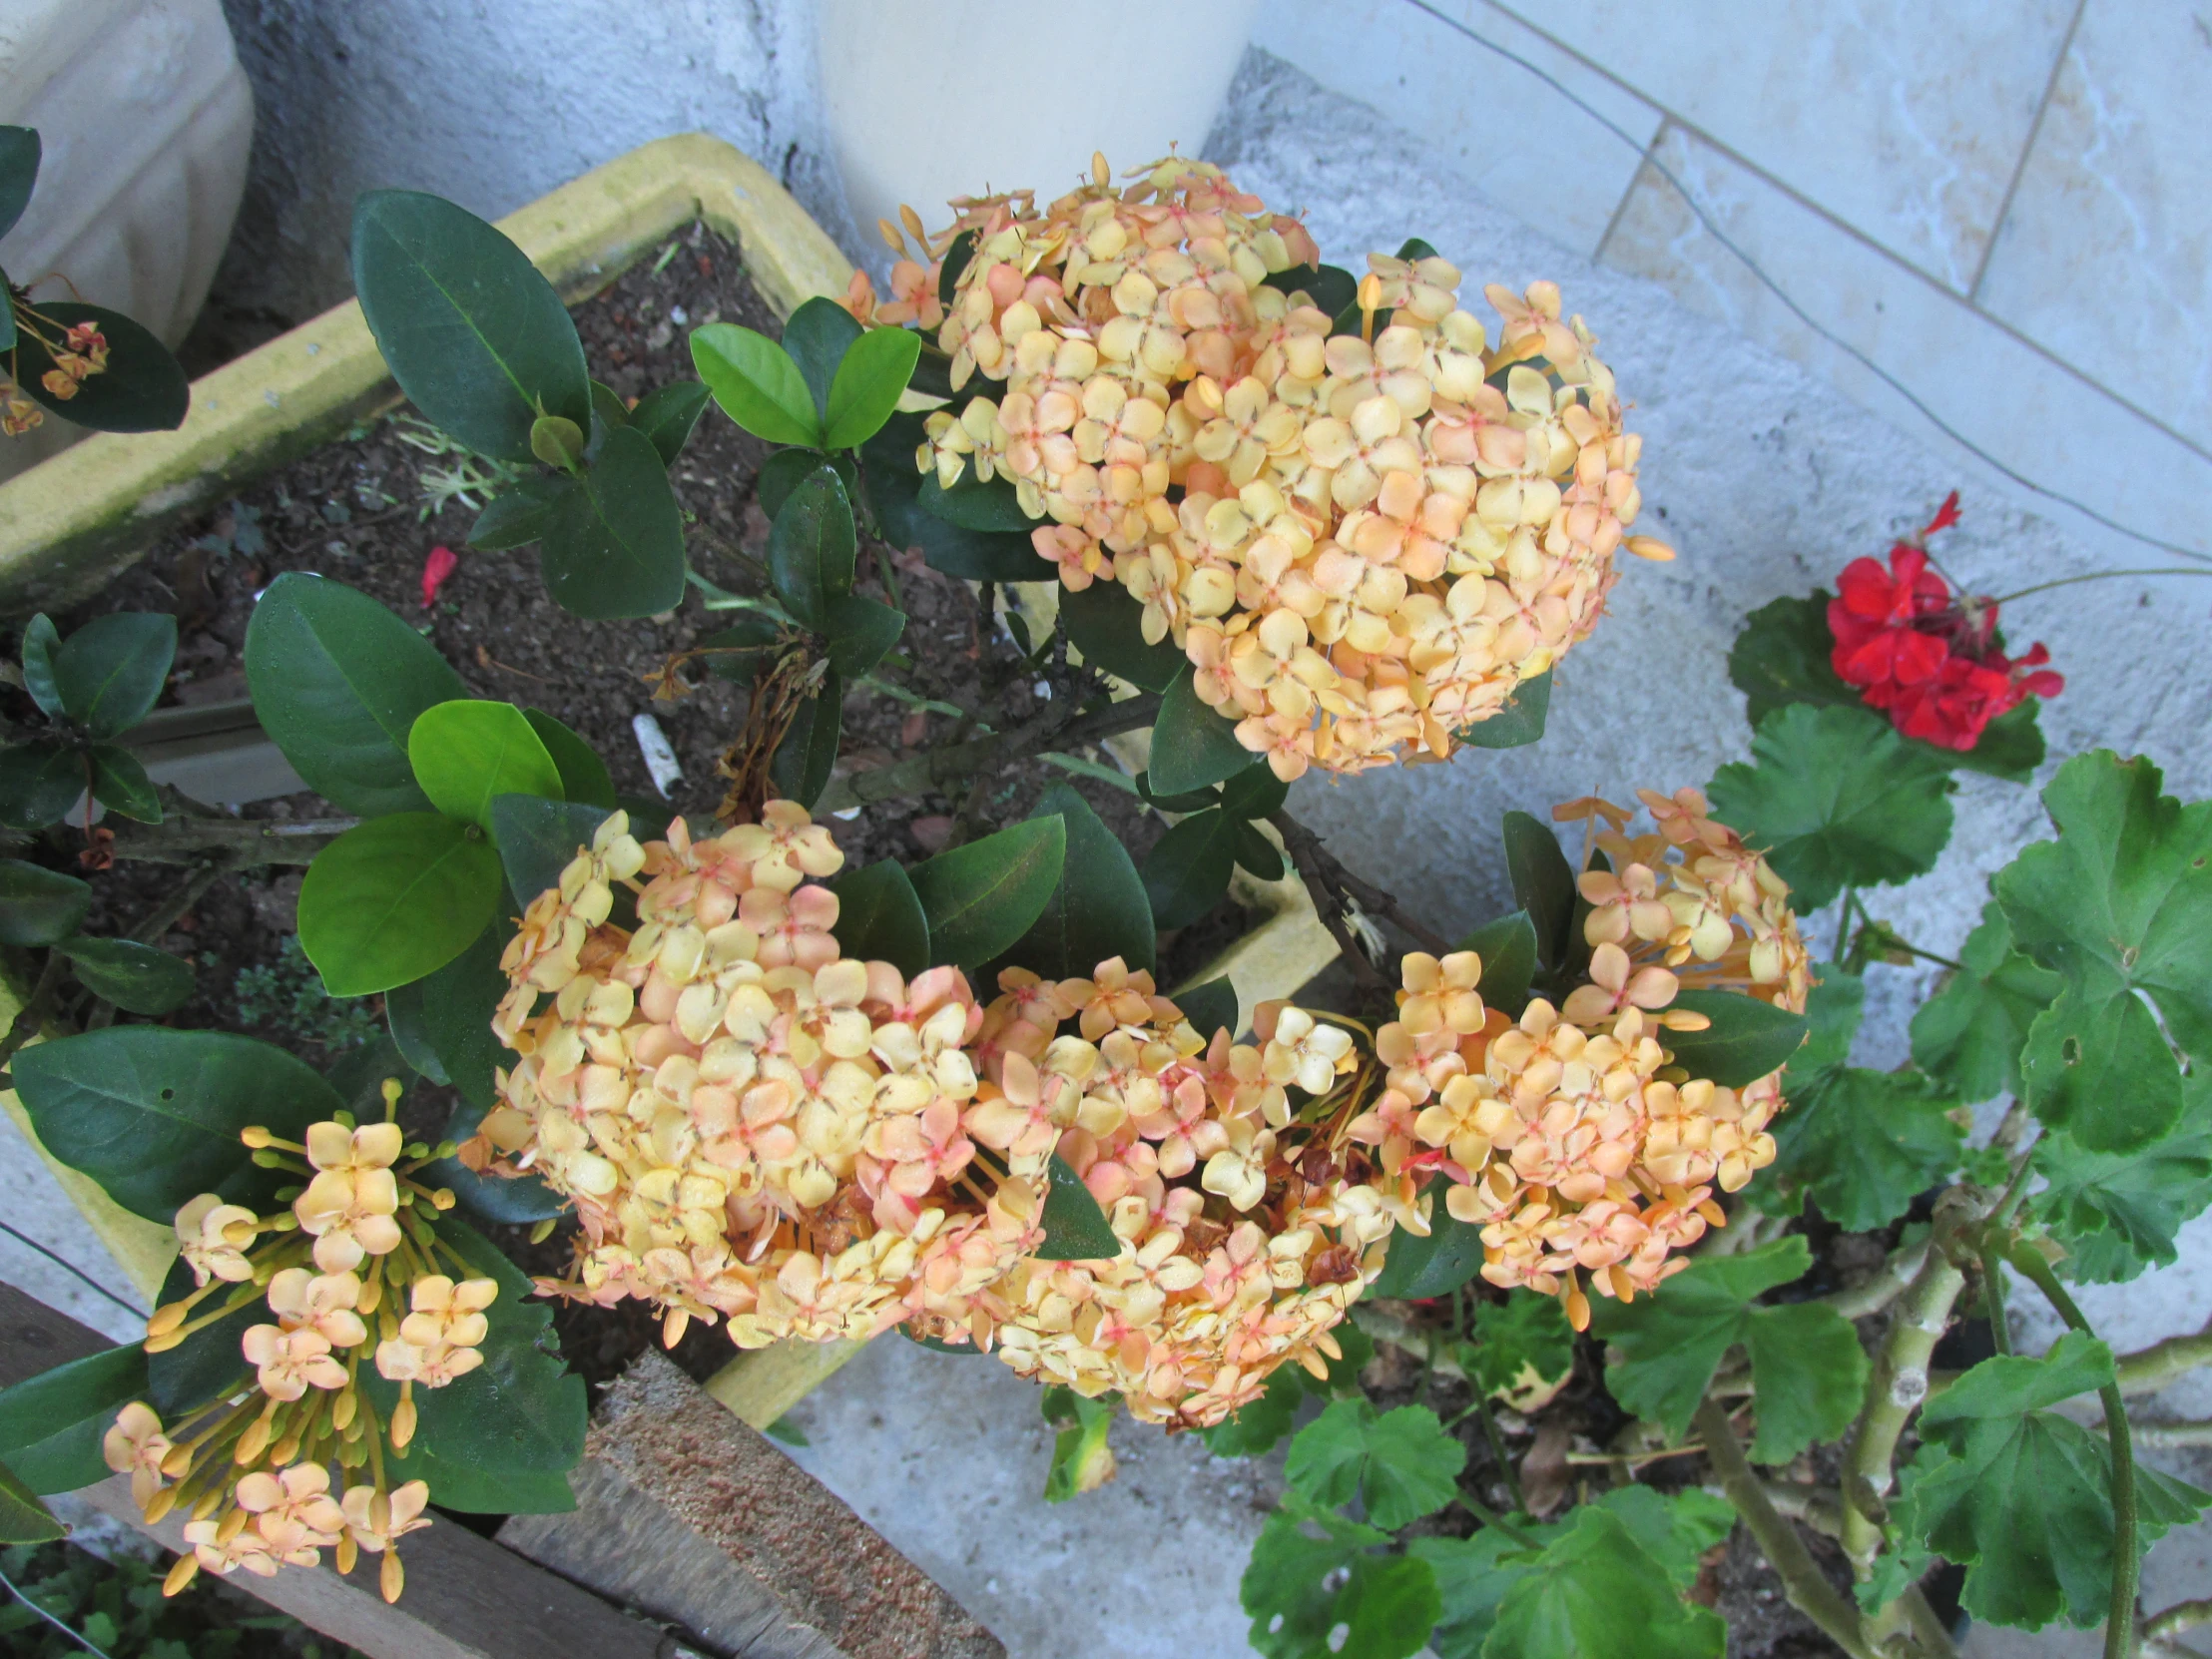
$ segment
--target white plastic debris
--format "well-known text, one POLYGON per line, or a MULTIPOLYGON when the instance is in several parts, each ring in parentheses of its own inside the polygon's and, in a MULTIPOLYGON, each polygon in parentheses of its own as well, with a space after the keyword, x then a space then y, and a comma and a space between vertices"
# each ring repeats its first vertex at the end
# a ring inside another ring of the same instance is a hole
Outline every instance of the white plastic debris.
POLYGON ((670 798, 672 787, 684 776, 671 744, 656 718, 651 713, 640 713, 633 718, 632 727, 643 758, 657 790, 665 800, 670 798))

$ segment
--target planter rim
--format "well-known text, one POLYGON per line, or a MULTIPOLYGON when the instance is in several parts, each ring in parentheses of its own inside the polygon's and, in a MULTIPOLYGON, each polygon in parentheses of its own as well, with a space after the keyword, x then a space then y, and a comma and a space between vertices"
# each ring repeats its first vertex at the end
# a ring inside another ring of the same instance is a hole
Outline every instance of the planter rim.
MULTIPOLYGON (((0 485, 0 616, 61 608, 90 594, 145 553, 168 523, 221 500, 250 478, 311 447, 398 396, 356 301, 349 299, 196 380, 188 419, 176 432, 93 435, 0 485)), ((497 222, 571 303, 604 286, 659 241, 696 218, 739 245, 755 287, 783 315, 813 295, 842 293, 852 267, 829 236, 759 164, 725 141, 697 132, 656 140, 617 157, 497 222)))

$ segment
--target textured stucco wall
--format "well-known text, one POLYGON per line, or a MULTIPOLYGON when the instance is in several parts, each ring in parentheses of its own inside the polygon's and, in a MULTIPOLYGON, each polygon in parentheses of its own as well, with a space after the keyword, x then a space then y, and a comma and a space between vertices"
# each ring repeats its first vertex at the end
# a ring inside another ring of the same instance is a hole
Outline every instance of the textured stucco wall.
POLYGON ((812 4, 805 0, 662 0, 616 7, 590 0, 226 0, 225 8, 257 97, 260 123, 241 223, 217 285, 225 306, 297 318, 349 295, 346 254, 351 201, 362 189, 394 187, 435 191, 488 218, 503 215, 627 149, 672 133, 704 129, 735 144, 774 170, 834 237, 850 243, 840 187, 826 155, 817 114, 812 4))

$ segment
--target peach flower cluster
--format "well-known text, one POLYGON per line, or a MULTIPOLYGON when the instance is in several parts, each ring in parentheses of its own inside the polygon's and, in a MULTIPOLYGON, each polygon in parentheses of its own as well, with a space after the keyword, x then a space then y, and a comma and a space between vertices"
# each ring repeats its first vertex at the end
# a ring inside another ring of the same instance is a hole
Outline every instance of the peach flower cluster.
POLYGON ((906 216, 923 258, 901 260, 883 305, 859 278, 848 302, 865 319, 931 327, 950 358, 954 406, 932 413, 917 464, 948 488, 965 475, 1011 478, 1040 552, 1071 591, 1111 578, 1142 603, 1145 638, 1171 639, 1192 661, 1198 692, 1282 778, 1449 757, 1466 732, 1593 629, 1614 579, 1616 549, 1671 558, 1664 544, 1624 534, 1637 515, 1639 438, 1624 431, 1614 382, 1579 317, 1563 320, 1555 285, 1484 289, 1500 320, 1496 332, 1458 302, 1459 272, 1443 259, 1371 256, 1355 313, 1332 318, 1287 272, 1318 265, 1318 249, 1298 220, 1273 214, 1208 164, 1170 157, 1117 188, 1098 159, 1092 183, 1039 210, 1028 193, 955 201, 955 223, 927 240, 906 216), (959 236, 973 238, 948 307, 935 299, 943 258, 959 236), (991 394, 959 396, 979 371, 991 394))
POLYGON ((1591 798, 1555 809, 1555 818, 1586 825, 1581 890, 1589 977, 1557 1006, 1537 997, 1515 1017, 1484 1006, 1476 989, 1482 965, 1473 953, 1405 958, 1398 1019, 1378 1031, 1378 1053, 1389 1067, 1386 1090, 1352 1129, 1391 1173, 1441 1172, 1449 1215, 1481 1229, 1486 1280, 1559 1295, 1578 1330, 1589 1322, 1583 1275, 1598 1294, 1630 1300, 1686 1265, 1680 1253, 1723 1219, 1712 1192, 1739 1190, 1776 1155, 1768 1124, 1784 1104, 1780 1070, 1736 1090, 1687 1074, 1666 1047, 1667 1032, 1706 1029, 1707 1016, 1672 1006, 1682 987, 1731 991, 1803 1012, 1809 963, 1781 878, 1729 829, 1713 822, 1698 791, 1639 794, 1657 829, 1630 836, 1631 811, 1591 798))
POLYGON ((1264 1009, 1259 1047, 1199 1034, 1145 974, 1108 960, 1091 977, 1049 982, 1010 968, 987 1006, 950 967, 906 979, 888 963, 843 957, 834 934, 838 900, 820 880, 842 864, 829 833, 792 803, 770 802, 762 822, 694 841, 678 820, 665 840, 640 845, 618 813, 529 910, 504 963, 512 984, 494 1026, 518 1056, 472 1156, 503 1173, 532 1168, 573 1201, 580 1226, 574 1273, 544 1290, 602 1304, 642 1297, 664 1308, 671 1343, 694 1320, 724 1322, 735 1344, 868 1337, 902 1323, 917 1335, 993 1349, 1014 1369, 1096 1393, 1120 1388, 1139 1416, 1191 1423, 1219 1421, 1287 1359, 1320 1368, 1337 1350, 1328 1333, 1376 1271, 1392 1215, 1417 1223, 1408 1186, 1393 1205, 1331 1156, 1326 1135, 1295 1118, 1288 1087, 1327 1097, 1356 1062, 1350 1033, 1294 1008, 1264 1009), (1036 1259, 1046 1186, 1055 1154, 1099 1202, 1120 1244, 1115 1256, 1077 1263, 1036 1259), (636 927, 614 920, 616 889, 635 892, 636 927))
MULTIPOLYGON (((422 1187, 410 1175, 442 1149, 406 1144, 396 1122, 356 1125, 344 1116, 308 1126, 303 1143, 285 1142, 257 1127, 241 1134, 260 1162, 305 1178, 289 1208, 266 1219, 213 1193, 196 1196, 175 1218, 180 1253, 197 1289, 157 1310, 148 1322, 147 1352, 162 1353, 261 1300, 275 1321, 249 1325, 240 1343, 254 1385, 187 1408, 173 1430, 143 1401, 126 1404, 103 1440, 108 1466, 131 1476, 133 1495, 150 1522, 183 1507, 188 1550, 169 1573, 164 1593, 180 1592, 201 1572, 274 1574, 281 1564, 315 1566, 326 1547, 349 1572, 360 1549, 382 1554, 381 1588, 390 1601, 404 1585, 396 1539, 427 1524, 425 1481, 388 1482, 378 1439, 400 1454, 414 1436, 414 1387, 444 1387, 479 1366, 497 1282, 473 1276, 423 1217, 452 1206, 451 1192, 422 1187), (400 1386, 388 1418, 381 1420, 360 1374, 372 1352, 375 1375, 400 1386), (459 1280, 434 1270, 440 1251, 464 1274, 459 1280), (331 1466, 352 1483, 332 1488, 331 1466)), ((397 1084, 385 1084, 387 1108, 397 1099, 397 1084)))

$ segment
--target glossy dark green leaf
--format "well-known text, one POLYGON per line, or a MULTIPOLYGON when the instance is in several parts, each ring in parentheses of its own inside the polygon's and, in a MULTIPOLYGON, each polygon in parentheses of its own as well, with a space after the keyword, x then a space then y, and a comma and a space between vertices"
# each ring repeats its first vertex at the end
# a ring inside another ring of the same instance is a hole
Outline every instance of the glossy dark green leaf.
POLYGON ((1480 1270, 1484 1259, 1479 1228, 1454 1219, 1447 1213, 1440 1192, 1434 1200, 1428 1235, 1415 1235, 1401 1227, 1389 1234, 1383 1272, 1366 1293, 1377 1298, 1428 1298, 1446 1295, 1467 1282, 1480 1270))
POLYGON ((67 713, 56 677, 54 659, 61 646, 58 631, 48 615, 37 613, 25 626, 21 650, 21 662, 25 687, 44 714, 53 720, 62 720, 67 713))
POLYGON ((1101 963, 1118 956, 1129 969, 1150 972, 1156 964, 1154 919, 1145 884, 1120 840, 1072 787, 1059 783, 1043 792, 1035 817, 1058 816, 1065 825, 1065 853, 1058 882, 1037 919, 1003 956, 1003 965, 1026 969, 1050 980, 1090 976, 1101 963))
POLYGON ((841 735, 842 683, 834 669, 826 673, 814 694, 803 704, 771 762, 771 780, 782 797, 811 808, 828 786, 835 764, 841 735))
POLYGON ((59 1539, 67 1534, 68 1529, 5 1462, 0 1462, 0 1545, 32 1544, 59 1539))
POLYGON ((1254 757, 1237 739, 1233 723, 1198 699, 1192 671, 1186 666, 1164 692, 1153 734, 1149 771, 1153 788, 1164 793, 1179 793, 1226 781, 1244 771, 1254 757))
POLYGON ((879 533, 896 548, 918 548, 931 569, 968 581, 1043 581, 1053 577, 1053 567, 1037 554, 1027 531, 979 531, 960 528, 922 509, 918 498, 924 475, 916 467, 916 453, 924 438, 922 414, 894 414, 861 448, 867 502, 879 533))
POLYGON ((746 326, 720 322, 701 326, 690 334, 694 365, 720 405, 742 428, 772 444, 818 446, 822 440, 820 415, 800 365, 778 344, 746 326))
POLYGON ((822 450, 808 447, 778 449, 767 457, 756 476, 755 487, 756 501, 765 516, 773 523, 794 489, 817 469, 831 464, 831 458, 822 450))
POLYGON ((1738 830, 1791 886, 1791 903, 1801 914, 1822 908, 1846 887, 1901 883, 1934 867, 1952 830, 1951 780, 1942 764, 1906 746, 1887 722, 1868 710, 1790 705, 1769 715, 1758 727, 1753 746, 1755 765, 1726 765, 1716 773, 1709 791, 1715 818, 1738 830))
POLYGON ((1361 1397, 1334 1402, 1293 1440, 1284 1473, 1292 1489, 1313 1503, 1339 1507, 1360 1499, 1371 1522, 1391 1531, 1448 1504, 1457 1492, 1456 1480, 1465 1463, 1465 1445, 1444 1431, 1435 1413, 1424 1405, 1405 1405, 1379 1414, 1371 1400, 1361 1397))
POLYGON ((1387 1533, 1293 1499, 1271 1515, 1256 1544, 1240 1585, 1241 1606, 1253 1619, 1247 1639, 1265 1659, 1406 1659, 1420 1650, 1442 1609, 1435 1574, 1426 1561, 1411 1556, 1375 1554, 1374 1548, 1391 1542, 1387 1533))
POLYGON ((159 948, 128 939, 79 936, 58 942, 55 948, 70 961, 77 980, 97 995, 127 1011, 151 1017, 166 1016, 191 998, 198 985, 190 964, 159 948))
POLYGON ((565 512, 576 510, 572 498, 581 487, 567 477, 534 476, 523 480, 489 502, 471 526, 466 538, 472 547, 495 551, 523 547, 544 537, 552 524, 565 512))
POLYGON ((949 308, 954 301, 958 283, 972 259, 978 235, 971 229, 959 233, 948 246, 939 264, 938 295, 940 303, 949 308))
POLYGON ((2171 1128, 2182 1111, 2182 1078, 2167 1037, 2200 1065, 2212 1059, 2212 802, 2183 803, 2161 794, 2162 775, 2149 761, 2100 750, 2069 760, 2041 796, 2059 836, 2027 847, 1994 878, 1994 889, 2020 949, 2057 974, 2064 987, 2058 999, 2034 1020, 2020 1061, 2027 1100, 2045 1124, 2066 1129, 2089 1151, 2122 1152, 2146 1144, 2171 1128))
POLYGON ((509 890, 522 906, 558 886, 562 870, 591 844, 597 831, 610 816, 609 809, 578 803, 566 803, 529 796, 512 795, 494 798, 490 810, 490 826, 509 890))
POLYGON ((1186 815, 1222 805, 1222 792, 1220 786, 1209 786, 1203 789, 1169 795, 1156 792, 1151 786, 1149 770, 1140 770, 1133 780, 1139 798, 1147 805, 1162 813, 1186 815))
POLYGON ((13 1057, 16 1087, 42 1143, 56 1158, 95 1180, 119 1205, 165 1226, 197 1194, 212 1191, 237 1202, 255 1203, 287 1176, 254 1167, 238 1134, 258 1124, 296 1141, 310 1122, 326 1119, 344 1103, 311 1069, 281 1050, 246 1037, 210 1031, 181 1031, 146 1025, 121 1025, 31 1045, 13 1057))
POLYGON ((1151 904, 1155 926, 1162 930, 1186 926, 1212 910, 1224 898, 1235 861, 1237 833, 1244 826, 1216 808, 1195 814, 1170 828, 1147 853, 1142 866, 1143 879, 1151 904))
POLYGON ((420 979, 458 956, 490 921, 503 893, 500 855, 483 830, 436 814, 404 813, 372 820, 343 834, 317 854, 307 871, 297 907, 299 944, 333 996, 366 995, 420 979))
POLYGON ((1241 1031, 1239 1000, 1235 985, 1226 975, 1174 993, 1173 999, 1185 1018, 1201 1036, 1210 1041, 1217 1032, 1227 1030, 1233 1037, 1241 1031))
POLYGON ((895 408, 908 383, 919 354, 920 335, 901 328, 875 328, 864 333, 843 356, 830 389, 825 419, 825 444, 831 449, 855 448, 881 428, 895 408))
POLYGON ((788 647, 800 638, 796 631, 763 612, 741 611, 734 613, 733 625, 695 640, 694 649, 704 654, 698 659, 714 676, 740 684, 750 684, 760 675, 773 669, 788 647))
POLYGON ((516 245, 490 224, 438 197, 407 191, 375 191, 358 198, 353 215, 352 262, 355 289, 365 317, 400 388, 429 421, 476 452, 515 464, 531 460, 530 429, 540 414, 559 416, 587 429, 592 416, 589 383, 579 336, 557 292, 516 245))
POLYGON ((592 621, 644 617, 673 610, 683 599, 686 566, 682 517, 663 463, 651 440, 633 425, 610 432, 596 461, 574 484, 542 529, 541 570, 549 592, 564 609, 592 621))
POLYGON ((602 382, 595 379, 590 382, 592 417, 588 441, 584 453, 585 460, 595 459, 609 431, 630 424, 630 411, 621 396, 602 382))
POLYGON ((37 830, 63 819, 83 796, 91 780, 90 764, 83 752, 54 741, 42 739, 0 750, 0 826, 23 831, 37 830))
POLYGON ((1122 1244, 1095 1198, 1070 1166, 1055 1153, 1049 1161, 1048 1184, 1042 1215, 1043 1237, 1033 1253, 1037 1259, 1052 1261, 1112 1260, 1121 1254, 1122 1244))
POLYGON ((1551 679, 1549 671, 1522 681, 1494 714, 1456 733, 1461 741, 1476 748, 1498 751, 1533 744, 1544 736, 1548 714, 1551 679))
POLYGON ((377 601, 340 583, 289 571, 271 584, 256 607, 247 633, 245 664, 258 719, 304 782, 342 811, 368 816, 427 808, 407 755, 407 735, 419 713, 433 705, 468 696, 458 676, 427 641, 377 601))
POLYGON ((118 612, 96 618, 68 637, 50 657, 54 683, 67 715, 96 740, 112 739, 138 725, 157 703, 173 662, 177 637, 176 617, 162 613, 118 612))
POLYGON ((560 782, 560 794, 568 801, 613 809, 616 793, 605 763, 584 739, 547 713, 533 708, 522 710, 525 719, 554 762, 560 782))
POLYGON ((870 672, 897 643, 906 625, 905 613, 864 595, 847 593, 829 602, 827 626, 831 667, 842 677, 853 678, 870 672))
MULTIPOLYGON (((427 1163, 420 1178, 426 1186, 450 1188, 462 1208, 477 1219, 502 1225, 527 1225, 569 1213, 570 1203, 533 1172, 515 1178, 471 1170, 456 1157, 427 1163)), ((475 1134, 488 1106, 464 1100, 457 1102, 441 1135, 446 1140, 461 1142, 475 1134)))
POLYGON ((1526 813, 1510 812, 1504 815, 1501 831, 1510 883, 1521 910, 1528 914, 1536 934, 1539 962, 1555 974, 1573 957, 1577 944, 1575 916, 1578 893, 1574 868, 1566 859, 1551 829, 1526 813))
POLYGON ((819 294, 804 301, 786 321, 781 340, 782 348, 799 367, 818 421, 828 428, 833 380, 848 350, 864 336, 862 326, 839 302, 819 294))
POLYGON ((1728 1088, 1740 1088, 1770 1073, 1796 1055, 1810 1028, 1808 1017, 1738 992, 1686 989, 1679 992, 1670 1006, 1706 1015, 1712 1024, 1704 1031, 1667 1030, 1662 1041, 1693 1077, 1707 1078, 1728 1088))
POLYGON ((840 904, 835 930, 841 953, 858 960, 885 960, 910 979, 928 967, 930 960, 928 923, 905 868, 887 858, 865 866, 846 868, 828 883, 840 904))
POLYGON ((1261 881, 1278 881, 1284 878, 1286 867, 1281 851, 1254 823, 1237 823, 1234 832, 1234 857, 1239 866, 1261 881))
POLYGON ((442 1085, 450 1081, 438 1056, 430 1042, 423 1012, 425 979, 389 989, 383 996, 387 1034, 405 1064, 429 1082, 442 1085))
POLYGON ((19 946, 50 946, 76 932, 90 906, 93 888, 83 880, 19 859, 0 859, 0 944, 19 946))
POLYGON ((39 172, 42 148, 38 131, 26 126, 0 125, 0 238, 12 230, 27 207, 39 172))
POLYGON ((497 797, 517 794, 562 799, 561 776, 551 754, 521 710, 509 703, 463 699, 433 706, 418 717, 410 731, 407 746, 418 784, 439 814, 490 829, 490 803, 497 797))
MULTIPOLYGON (((499 1294, 488 1310, 483 1365, 444 1388, 415 1390, 419 1427, 403 1458, 386 1457, 392 1481, 425 1478, 434 1504, 471 1513, 544 1513, 575 1507, 564 1476, 581 1459, 587 1420, 587 1392, 582 1379, 566 1369, 558 1355, 549 1305, 534 1295, 531 1281, 474 1230, 447 1213, 436 1221, 438 1238, 473 1275, 495 1280, 499 1294)), ((366 1390, 385 1419, 396 1401, 397 1387, 379 1377, 366 1378, 366 1390)))
POLYGON ((1265 819, 1282 810, 1287 800, 1289 786, 1276 777, 1266 761, 1255 761, 1222 784, 1219 803, 1230 816, 1247 820, 1265 819))
POLYGON ((495 920, 457 957, 421 980, 423 1030, 450 1084, 479 1112, 496 1103, 495 1068, 513 1066, 520 1058, 505 1048, 491 1030, 492 1015, 509 987, 499 961, 514 928, 495 920))
POLYGON ((147 1369, 145 1353, 136 1343, 105 1350, 42 1372, 0 1392, 0 1457, 32 1494, 46 1495, 77 1490, 108 1478, 101 1441, 122 1406, 147 1394, 147 1369))
MULTIPOLYGON (((1061 627, 1085 662, 1147 691, 1164 691, 1189 667, 1186 657, 1168 640, 1146 643, 1141 630, 1143 607, 1117 581, 1095 580, 1081 592, 1063 591, 1058 596, 1061 627)), ((1049 568, 1039 559, 1032 580, 1049 573, 1049 568)))
POLYGON ((818 633, 828 632, 830 603, 849 593, 853 582, 856 541, 851 506, 833 469, 822 464, 795 486, 775 518, 769 541, 769 568, 779 599, 798 621, 818 633))
POLYGON ((190 405, 191 384, 181 365, 152 331, 120 312, 72 301, 41 300, 37 307, 44 322, 60 330, 87 323, 96 327, 108 343, 107 368, 78 382, 73 397, 59 398, 44 384, 44 376, 56 366, 54 356, 27 330, 19 329, 12 368, 23 393, 55 415, 95 431, 135 433, 174 429, 182 425, 190 405))
POLYGON ((1478 928, 1458 942, 1457 948, 1476 951, 1482 962, 1478 991, 1486 1007, 1496 1008, 1515 1020, 1527 1004, 1538 957, 1538 941, 1534 925, 1526 909, 1517 909, 1478 928))
POLYGON ((672 467, 684 448, 713 395, 702 382, 686 380, 660 386, 642 398, 629 414, 629 423, 649 439, 665 465, 672 467))
POLYGON ((2034 1019, 2055 999, 2063 984, 2058 975, 2012 947, 2011 928, 1994 900, 1983 908, 1981 922, 1967 937, 1959 953, 1960 967, 1912 1016, 1911 1037, 1915 1062, 1949 1085, 1966 1101, 1979 1101, 2021 1091, 2020 1056, 2034 1019))
POLYGON ((922 477, 916 499, 922 510, 949 523, 972 531, 1026 534, 1046 520, 1030 517, 1021 507, 1014 484, 1002 473, 985 482, 977 477, 972 463, 947 490, 933 472, 922 477))
POLYGON ((908 871, 929 926, 933 963, 972 967, 1004 953, 1036 922, 1058 887, 1067 850, 1067 830, 1062 818, 1056 814, 1027 821, 937 855, 908 871))
POLYGON ((1357 279, 1351 272, 1334 265, 1293 267, 1267 276, 1265 284, 1287 293, 1305 292, 1313 305, 1332 318, 1357 301, 1357 279))
POLYGON ((158 794, 143 764, 128 750, 113 744, 95 745, 86 755, 92 771, 91 792, 109 811, 141 823, 158 824, 164 818, 158 794))

